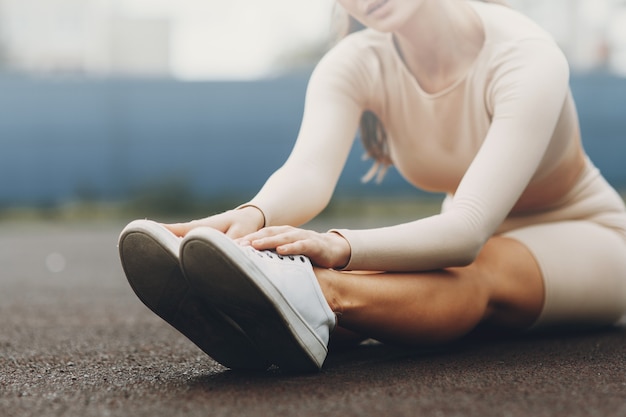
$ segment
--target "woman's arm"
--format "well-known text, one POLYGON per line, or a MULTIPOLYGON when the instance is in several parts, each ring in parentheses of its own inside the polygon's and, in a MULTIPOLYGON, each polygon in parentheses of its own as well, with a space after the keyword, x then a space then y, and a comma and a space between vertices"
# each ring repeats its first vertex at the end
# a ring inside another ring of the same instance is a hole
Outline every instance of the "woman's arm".
POLYGON ((371 84, 368 73, 363 67, 358 52, 344 42, 337 45, 318 64, 312 75, 307 88, 303 118, 295 145, 287 161, 271 176, 253 199, 233 210, 190 222, 166 225, 175 234, 183 236, 193 228, 202 226, 215 228, 234 238, 239 238, 270 225, 301 225, 316 216, 328 203, 344 165, 353 142, 362 111, 364 99, 371 84))
POLYGON ((352 253, 347 269, 385 270, 389 271, 426 270, 465 265, 473 261, 484 244, 493 234, 515 204, 537 170, 548 146, 568 92, 569 69, 566 60, 554 44, 542 40, 530 40, 517 45, 497 70, 488 95, 494 106, 493 120, 483 144, 465 174, 448 209, 442 214, 396 226, 367 230, 336 230, 350 242, 352 253))
POLYGON ((359 69, 358 60, 351 60, 344 46, 344 51, 332 50, 320 62, 311 76, 307 90, 303 118, 297 140, 289 157, 282 167, 273 174, 258 193, 248 204, 256 206, 265 214, 265 226, 280 225, 300 225, 310 220, 322 211, 328 204, 351 148, 363 109, 364 96, 369 88, 366 72, 359 69))

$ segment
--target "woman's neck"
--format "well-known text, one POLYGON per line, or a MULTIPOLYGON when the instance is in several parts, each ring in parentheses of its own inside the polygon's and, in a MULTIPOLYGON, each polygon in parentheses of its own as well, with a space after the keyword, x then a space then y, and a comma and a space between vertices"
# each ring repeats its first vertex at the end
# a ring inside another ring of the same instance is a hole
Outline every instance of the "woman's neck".
POLYGON ((485 36, 481 21, 466 0, 425 0, 416 15, 409 19, 404 27, 394 33, 396 45, 405 63, 424 91, 434 93, 442 90, 451 85, 464 75, 479 53, 483 45, 485 36))

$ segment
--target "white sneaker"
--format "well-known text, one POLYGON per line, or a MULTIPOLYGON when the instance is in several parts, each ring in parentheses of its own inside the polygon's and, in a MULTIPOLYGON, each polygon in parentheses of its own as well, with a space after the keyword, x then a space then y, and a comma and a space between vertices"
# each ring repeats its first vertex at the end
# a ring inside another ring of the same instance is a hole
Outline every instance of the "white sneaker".
POLYGON ((182 273, 178 257, 181 240, 160 224, 149 220, 136 220, 127 225, 120 234, 118 246, 121 262, 127 278, 134 292, 145 305, 188 338, 207 354, 223 365, 232 369, 249 369, 266 370, 270 365, 238 326, 227 316, 208 305, 195 295, 182 273))
POLYGON ((293 372, 320 370, 328 352, 327 348, 330 334, 336 323, 335 316, 325 299, 308 258, 301 256, 282 257, 271 251, 258 251, 250 247, 242 247, 219 231, 208 228, 199 228, 191 231, 182 241, 180 259, 183 270, 191 285, 210 303, 233 319, 269 360, 283 370, 293 372))

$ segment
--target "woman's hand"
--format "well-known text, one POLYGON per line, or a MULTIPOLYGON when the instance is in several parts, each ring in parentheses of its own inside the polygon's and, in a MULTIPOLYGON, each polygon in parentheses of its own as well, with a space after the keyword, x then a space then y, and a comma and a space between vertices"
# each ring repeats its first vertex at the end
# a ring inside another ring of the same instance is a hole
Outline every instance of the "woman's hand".
POLYGON ((341 268, 348 264, 351 253, 350 245, 342 236, 336 233, 323 233, 287 226, 267 227, 238 239, 240 244, 249 244, 257 250, 274 250, 281 255, 306 255, 314 265, 327 268, 341 268))
POLYGON ((230 237, 236 239, 254 232, 263 227, 264 223, 264 217, 262 212, 254 206, 247 206, 242 208, 228 211, 205 218, 183 223, 167 224, 163 225, 177 236, 183 237, 191 230, 198 227, 210 227, 218 230, 224 233, 230 237))

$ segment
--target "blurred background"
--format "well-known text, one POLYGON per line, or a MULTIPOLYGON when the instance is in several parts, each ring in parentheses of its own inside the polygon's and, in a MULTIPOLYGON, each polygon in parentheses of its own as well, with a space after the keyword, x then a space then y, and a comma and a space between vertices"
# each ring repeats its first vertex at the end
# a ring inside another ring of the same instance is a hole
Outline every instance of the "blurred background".
MULTIPOLYGON (((24 217, 193 216, 219 210, 247 201, 287 156, 298 130, 307 80, 313 66, 332 42, 332 11, 335 0, 175 0, 0 0, 0 220, 24 217)), ((626 0, 519 0, 509 2, 551 32, 568 56, 573 72, 571 84, 579 109, 584 141, 589 154, 611 183, 623 191, 626 184, 626 0)), ((337 201, 372 196, 420 200, 427 197, 411 188, 392 170, 382 185, 360 183, 371 162, 362 162, 360 145, 357 141, 338 187, 337 201)))

